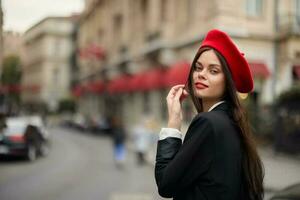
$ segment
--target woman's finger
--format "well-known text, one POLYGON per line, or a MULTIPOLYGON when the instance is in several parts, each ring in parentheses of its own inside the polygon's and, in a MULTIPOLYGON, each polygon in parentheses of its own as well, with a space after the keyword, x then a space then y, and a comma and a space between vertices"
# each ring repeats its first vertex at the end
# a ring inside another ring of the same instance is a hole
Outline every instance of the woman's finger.
POLYGON ((174 92, 173 93, 173 94, 177 92, 179 89, 184 87, 184 85, 182 84, 178 85, 176 85, 172 87, 170 91, 174 92))
POLYGON ((189 94, 187 90, 185 89, 183 89, 183 95, 188 96, 189 94))
POLYGON ((182 94, 180 97, 180 102, 182 102, 189 94, 184 88, 182 94))
POLYGON ((177 89, 181 88, 185 86, 184 84, 179 84, 174 86, 171 88, 177 89))
POLYGON ((174 98, 174 99, 179 101, 181 94, 182 96, 183 89, 181 88, 179 88, 174 98))
POLYGON ((170 97, 174 97, 175 96, 177 91, 178 91, 179 88, 183 88, 185 86, 182 84, 177 85, 173 86, 169 92, 169 95, 168 93, 167 98, 170 97))

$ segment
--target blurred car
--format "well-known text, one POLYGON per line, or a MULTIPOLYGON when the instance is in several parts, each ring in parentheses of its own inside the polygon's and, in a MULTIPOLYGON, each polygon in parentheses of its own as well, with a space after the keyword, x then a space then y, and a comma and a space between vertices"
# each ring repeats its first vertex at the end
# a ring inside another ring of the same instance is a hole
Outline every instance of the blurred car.
POLYGON ((64 127, 68 127, 69 128, 73 126, 73 114, 71 113, 65 113, 61 114, 61 120, 60 125, 64 127))
POLYGON ((111 128, 110 124, 107 118, 101 117, 103 116, 97 116, 99 117, 94 117, 89 120, 89 130, 93 133, 99 135, 106 134, 110 134, 111 128))
POLYGON ((81 131, 87 131, 88 129, 88 124, 86 119, 82 114, 78 113, 74 115, 72 121, 72 123, 73 127, 74 127, 81 131))
POLYGON ((5 126, 0 132, 0 155, 17 156, 22 156, 26 157, 29 161, 33 161, 39 156, 46 156, 49 152, 49 135, 44 126, 42 119, 38 116, 25 116, 23 117, 11 117, 7 118, 5 122, 5 126))
POLYGON ((279 191, 273 196, 272 196, 270 200, 300 200, 300 183, 296 183, 298 184, 295 184, 283 189, 284 190, 279 191))

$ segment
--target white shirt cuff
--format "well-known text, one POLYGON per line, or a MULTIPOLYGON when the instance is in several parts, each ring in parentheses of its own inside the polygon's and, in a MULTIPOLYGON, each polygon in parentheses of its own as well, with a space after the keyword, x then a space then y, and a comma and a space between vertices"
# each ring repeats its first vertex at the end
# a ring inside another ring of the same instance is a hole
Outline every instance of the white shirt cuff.
POLYGON ((172 128, 162 128, 159 134, 159 140, 162 140, 167 138, 168 137, 172 137, 182 139, 182 134, 178 129, 172 128))

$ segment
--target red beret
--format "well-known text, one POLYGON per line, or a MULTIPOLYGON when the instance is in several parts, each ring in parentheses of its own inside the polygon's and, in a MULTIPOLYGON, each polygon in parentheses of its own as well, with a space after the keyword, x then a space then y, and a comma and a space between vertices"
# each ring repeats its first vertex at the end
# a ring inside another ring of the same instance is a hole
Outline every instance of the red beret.
POLYGON ((220 53, 225 59, 230 69, 234 83, 236 87, 238 92, 245 93, 251 92, 253 89, 253 80, 251 72, 248 63, 244 57, 244 54, 240 52, 229 36, 225 33, 219 30, 215 29, 208 32, 200 47, 200 49, 204 47, 210 47, 214 49, 220 53))

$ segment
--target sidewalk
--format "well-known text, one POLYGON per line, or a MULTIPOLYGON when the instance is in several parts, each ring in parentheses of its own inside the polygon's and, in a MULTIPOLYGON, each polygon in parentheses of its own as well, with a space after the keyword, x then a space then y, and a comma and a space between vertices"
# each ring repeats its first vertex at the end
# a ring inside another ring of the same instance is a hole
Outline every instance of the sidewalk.
POLYGON ((266 192, 267 191, 277 191, 282 189, 290 185, 300 182, 300 156, 291 156, 286 154, 280 153, 274 154, 274 153, 271 147, 260 147, 259 149, 259 153, 262 159, 264 165, 265 171, 265 176, 264 183, 266 192))
MULTIPOLYGON (((292 184, 299 183, 300 181, 300 155, 296 156, 290 156, 282 153, 278 153, 275 155, 270 145, 265 147, 259 147, 258 150, 264 165, 265 171, 265 176, 264 180, 265 190, 268 193, 273 193, 282 189, 292 184)), ((147 156, 149 164, 154 166, 155 162, 155 154, 156 149, 153 148, 151 152, 147 156)))

